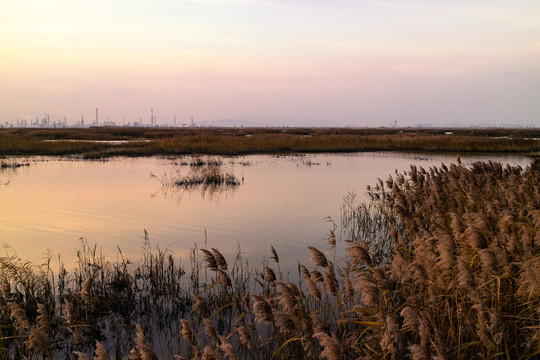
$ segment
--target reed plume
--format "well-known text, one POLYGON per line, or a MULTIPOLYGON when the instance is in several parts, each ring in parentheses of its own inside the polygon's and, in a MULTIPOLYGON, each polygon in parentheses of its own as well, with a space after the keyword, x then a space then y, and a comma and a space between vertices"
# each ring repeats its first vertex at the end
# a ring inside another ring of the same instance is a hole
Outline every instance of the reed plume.
POLYGON ((205 261, 207 265, 206 266, 207 268, 214 271, 218 271, 219 269, 218 267, 218 263, 213 253, 208 250, 204 249, 200 249, 203 254, 204 261, 205 261))
POLYGON ((317 282, 322 282, 324 281, 324 277, 322 273, 316 270, 313 270, 311 273, 311 275, 314 281, 317 282))
POLYGON ((330 336, 325 333, 319 332, 314 335, 319 341, 324 349, 321 353, 320 356, 329 360, 339 360, 343 359, 342 349, 338 340, 334 336, 330 336))
POLYGON ((363 247, 362 245, 361 247, 358 243, 351 243, 348 249, 347 249, 352 258, 354 262, 363 263, 367 265, 371 265, 372 261, 367 249, 366 248, 365 243, 363 247))
POLYGON ((272 313, 272 308, 268 301, 264 297, 257 295, 251 295, 254 301, 253 306, 253 310, 257 320, 264 323, 270 324, 274 321, 272 313))
POLYGON ((310 251, 310 258, 311 260, 316 266, 325 268, 328 266, 328 262, 324 254, 313 246, 307 246, 307 247, 310 251))
POLYGON ((230 278, 226 272, 220 269, 218 269, 219 276, 220 282, 223 286, 228 287, 232 286, 232 283, 230 278))
POLYGON ((228 269, 228 265, 224 257, 218 249, 212 248, 212 252, 216 261, 218 268, 223 271, 228 269))
POLYGON ((310 278, 306 278, 307 286, 308 284, 309 294, 310 294, 314 297, 319 300, 321 300, 321 292, 316 283, 310 278))
POLYGON ((357 289, 358 289, 362 296, 362 302, 367 306, 375 306, 379 305, 379 290, 377 284, 373 278, 370 272, 362 271, 357 273, 356 281, 355 285, 357 289))
POLYGON ((276 309, 272 309, 273 320, 274 324, 280 333, 284 334, 288 334, 292 333, 295 329, 295 325, 292 318, 286 313, 276 309))
POLYGON ((30 328, 30 324, 26 315, 25 311, 20 304, 16 303, 9 303, 9 307, 11 314, 11 318, 16 320, 17 327, 20 329, 26 329, 30 328))
POLYGON ((181 333, 185 340, 189 342, 187 343, 191 343, 192 341, 193 336, 193 332, 189 323, 188 320, 184 319, 181 319, 181 324, 182 326, 181 333))
POLYGON ((109 358, 107 353, 104 347, 100 342, 96 340, 96 344, 95 355, 93 359, 94 360, 108 360, 109 358))
MULTIPOLYGON (((210 337, 217 339, 217 332, 214 325, 210 319, 205 319, 203 320, 205 327, 205 333, 210 337)), ((191 334, 187 334, 189 339, 191 339, 191 334)))
POLYGON ((336 239, 334 231, 330 231, 330 235, 328 236, 327 243, 329 245, 331 249, 334 249, 336 245, 336 239))
POLYGON ((279 258, 277 253, 273 246, 271 246, 271 251, 272 255, 269 257, 277 263, 279 263, 279 258))
POLYGON ((213 346, 209 345, 206 345, 204 348, 202 356, 202 360, 219 360, 221 357, 219 353, 215 350, 213 346))
POLYGON ((135 323, 136 331, 136 335, 135 342, 137 350, 139 351, 141 360, 159 360, 157 356, 151 348, 147 344, 145 336, 141 326, 137 323, 135 323))
POLYGON ((251 336, 247 329, 243 326, 241 326, 237 328, 237 329, 241 343, 249 349, 251 349, 253 348, 251 344, 251 336))
POLYGON ((200 315, 200 316, 204 318, 207 314, 208 312, 208 308, 206 303, 203 298, 199 295, 194 293, 193 297, 195 301, 192 307, 192 309, 200 315))
POLYGON ((267 267, 265 269, 265 281, 269 282, 273 282, 276 281, 276 276, 274 272, 271 268, 267 267))
POLYGON ((76 355, 78 360, 90 360, 87 355, 83 353, 78 351, 74 351, 73 354, 76 355))
POLYGON ((92 299, 91 287, 92 283, 92 279, 89 275, 82 284, 81 287, 80 293, 79 293, 81 298, 84 302, 84 303, 88 305, 91 303, 92 299))
POLYGON ((52 331, 48 311, 43 304, 38 304, 38 315, 37 319, 38 328, 32 328, 29 335, 28 340, 26 343, 27 348, 32 352, 45 353, 49 353, 50 349, 52 335, 52 331))
POLYGON ((235 351, 230 341, 227 337, 223 336, 220 335, 219 338, 221 342, 220 348, 221 348, 224 353, 228 358, 232 360, 236 360, 237 356, 235 351))
POLYGON ((279 294, 278 298, 279 302, 282 306, 286 310, 291 313, 295 312, 295 309, 298 301, 297 298, 297 293, 287 284, 280 282, 276 282, 279 294))
POLYGON ((311 278, 311 274, 310 272, 304 265, 300 264, 299 267, 300 265, 301 272, 304 278, 306 279, 311 278))
POLYGON ((339 284, 337 280, 335 271, 334 266, 333 264, 328 262, 327 265, 327 270, 325 275, 323 284, 326 291, 334 296, 338 295, 339 288, 339 284))

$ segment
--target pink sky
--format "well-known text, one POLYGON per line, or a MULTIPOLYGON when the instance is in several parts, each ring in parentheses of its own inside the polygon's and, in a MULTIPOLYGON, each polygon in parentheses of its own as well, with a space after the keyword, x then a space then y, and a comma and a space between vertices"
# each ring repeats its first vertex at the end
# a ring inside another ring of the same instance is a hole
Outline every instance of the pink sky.
POLYGON ((70 123, 95 117, 95 107, 100 108, 100 119, 131 122, 141 117, 148 121, 153 107, 159 123, 171 122, 175 113, 179 123, 188 121, 192 115, 197 121, 233 119, 278 125, 350 124, 360 126, 387 126, 395 121, 404 126, 426 123, 437 125, 500 124, 540 125, 540 105, 540 4, 536 1, 455 1, 268 1, 212 0, 200 1, 98 0, 94 2, 54 0, 50 2, 22 0, 0 3, 0 124, 50 113, 53 119, 66 117, 70 123))

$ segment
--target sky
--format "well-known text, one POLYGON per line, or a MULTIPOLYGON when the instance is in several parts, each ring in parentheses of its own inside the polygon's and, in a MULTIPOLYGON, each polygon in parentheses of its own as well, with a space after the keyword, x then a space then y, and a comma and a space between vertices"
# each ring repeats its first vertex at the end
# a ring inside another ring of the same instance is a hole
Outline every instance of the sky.
POLYGON ((347 0, 67 0, 0 0, 0 123, 51 115, 51 121, 66 117, 68 123, 76 123, 83 115, 87 123, 95 119, 95 109, 99 108, 100 121, 108 119, 117 123, 139 121, 150 123, 150 109, 154 109, 158 124, 172 123, 175 114, 178 123, 188 123, 192 116, 196 123, 229 119, 278 126, 413 126, 419 124, 467 126, 481 124, 540 125, 540 0, 452 0, 377 1, 347 0))

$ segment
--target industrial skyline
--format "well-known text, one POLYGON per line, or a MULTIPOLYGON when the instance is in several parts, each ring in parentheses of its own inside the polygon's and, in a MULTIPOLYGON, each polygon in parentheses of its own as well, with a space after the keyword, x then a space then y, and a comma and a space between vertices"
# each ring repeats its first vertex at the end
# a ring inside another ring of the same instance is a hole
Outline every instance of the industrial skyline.
MULTIPOLYGON (((163 123, 158 123, 156 116, 152 114, 147 122, 143 121, 143 115, 133 119, 133 121, 128 121, 123 117, 121 123, 108 117, 106 121, 99 122, 98 109, 96 107, 96 116, 90 120, 81 114, 80 121, 73 119, 73 121, 65 116, 62 117, 56 116, 57 120, 50 120, 50 114, 45 114, 42 117, 38 116, 31 120, 25 119, 17 119, 9 121, 0 122, 0 128, 29 128, 33 127, 50 128, 75 127, 81 128, 90 127, 180 127, 254 127, 281 127, 289 125, 278 125, 266 123, 245 122, 234 119, 225 119, 214 121, 204 121, 196 124, 192 116, 187 122, 177 122, 175 113, 169 122, 166 118, 163 123)), ((415 128, 430 127, 452 128, 469 127, 488 127, 511 128, 539 128, 540 124, 536 123, 473 123, 469 124, 449 123, 442 124, 424 123, 416 123, 418 124, 402 126, 415 128)), ((314 127, 401 127, 396 120, 394 123, 386 124, 382 124, 379 126, 361 126, 353 124, 343 125, 339 125, 330 123, 326 124, 319 124, 314 127)))
POLYGON ((19 119, 8 121, 0 122, 0 128, 17 127, 43 127, 47 128, 70 127, 85 127, 106 126, 161 127, 197 127, 192 116, 185 122, 177 123, 175 113, 171 119, 158 125, 157 117, 154 113, 154 109, 150 109, 150 117, 147 123, 142 115, 133 119, 133 121, 126 121, 124 115, 121 123, 114 120, 108 117, 106 121, 100 121, 99 112, 99 108, 95 107, 95 117, 91 119, 87 117, 86 123, 84 114, 81 115, 80 120, 68 121, 67 116, 60 117, 56 115, 57 119, 51 121, 51 117, 49 113, 45 113, 42 117, 38 116, 32 119, 19 119))

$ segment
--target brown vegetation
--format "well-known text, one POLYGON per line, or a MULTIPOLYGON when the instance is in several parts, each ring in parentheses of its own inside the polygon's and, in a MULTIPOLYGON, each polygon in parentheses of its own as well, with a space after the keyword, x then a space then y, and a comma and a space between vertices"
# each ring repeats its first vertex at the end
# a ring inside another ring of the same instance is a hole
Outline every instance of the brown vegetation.
POLYGON ((167 176, 166 173, 163 177, 159 178, 154 174, 150 176, 156 178, 161 182, 163 188, 176 187, 189 188, 200 187, 204 190, 208 189, 215 190, 226 187, 235 187, 241 184, 240 180, 232 173, 222 169, 223 164, 221 160, 210 157, 193 157, 189 164, 191 168, 190 173, 184 176, 180 174, 180 171, 177 171, 176 175, 167 176))
POLYGON ((428 169, 416 168, 387 180, 368 190, 374 202, 370 205, 345 209, 344 218, 350 238, 345 258, 335 259, 335 235, 330 233, 327 250, 309 247, 312 266, 298 266, 300 280, 296 283, 282 279, 277 251, 271 248, 273 262, 260 270, 244 268, 238 257, 231 265, 217 249, 201 249, 205 267, 197 260, 200 252, 194 251, 189 287, 176 280, 184 273, 164 256, 147 256, 133 274, 125 262, 113 266, 98 259, 86 259, 74 276, 75 282, 66 288, 67 273, 61 272, 58 283, 49 275, 38 275, 29 265, 2 259, 0 314, 3 323, 0 357, 9 358, 51 354, 67 358, 76 350, 79 358, 107 350, 118 358, 129 348, 133 359, 151 359, 176 354, 175 359, 247 358, 252 359, 407 359, 531 359, 540 357, 540 181, 540 160, 536 160, 525 169, 492 163, 477 163, 468 168, 459 164, 428 169))
POLYGON ((114 156, 142 156, 191 154, 232 155, 270 153, 341 152, 366 151, 402 151, 492 153, 499 152, 529 154, 538 154, 540 150, 540 131, 532 129, 452 129, 451 133, 443 129, 324 129, 228 128, 199 128, 195 129, 169 128, 92 128, 88 129, 0 129, 0 155, 82 155, 87 158, 114 156))

